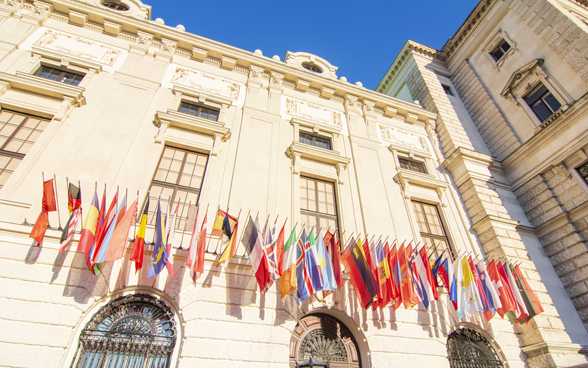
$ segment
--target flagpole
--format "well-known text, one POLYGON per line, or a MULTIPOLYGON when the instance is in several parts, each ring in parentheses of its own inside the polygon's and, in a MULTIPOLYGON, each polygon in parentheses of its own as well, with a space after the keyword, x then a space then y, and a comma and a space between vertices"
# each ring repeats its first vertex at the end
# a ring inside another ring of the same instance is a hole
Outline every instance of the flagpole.
POLYGON ((385 237, 384 243, 386 243, 389 237, 388 235, 386 239, 385 237))
POLYGON ((279 214, 278 214, 274 222, 274 228, 276 224, 279 217, 279 214))
MULTIPOLYGON (((241 243, 243 239, 243 237, 245 233, 246 232, 243 232, 239 241, 239 243, 241 243)), ((249 217, 250 213, 250 208, 246 217, 246 218, 249 217)))
POLYGON ((54 183, 56 200, 56 204, 58 215, 59 225, 58 230, 63 230, 61 226, 60 215, 59 204, 56 181, 56 176, 54 173, 54 183))
POLYGON ((320 231, 322 230, 322 226, 321 228, 320 226, 317 232, 317 234, 315 238, 315 242, 317 241, 319 236, 320 236, 320 231))
MULTIPOLYGON (((344 230, 344 232, 339 236, 339 240, 342 239, 343 235, 345 234, 346 230, 344 230)), ((336 228, 335 231, 337 230, 336 228)))

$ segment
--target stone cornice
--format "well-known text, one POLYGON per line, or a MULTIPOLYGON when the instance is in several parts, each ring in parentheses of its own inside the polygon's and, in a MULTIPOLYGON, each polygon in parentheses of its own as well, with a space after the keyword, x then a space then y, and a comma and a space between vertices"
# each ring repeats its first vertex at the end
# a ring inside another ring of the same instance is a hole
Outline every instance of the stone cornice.
POLYGON ((534 344, 522 347, 521 350, 526 354, 529 359, 535 356, 548 353, 561 354, 586 354, 587 347, 579 344, 567 343, 542 342, 540 343, 534 344))
POLYGON ((222 136, 223 140, 228 139, 231 131, 221 123, 177 112, 169 109, 168 112, 157 111, 155 121, 157 126, 161 126, 161 123, 168 122, 170 126, 197 132, 211 136, 220 135, 222 136))
MULTIPOLYGON (((47 96, 60 99, 64 99, 66 97, 73 99, 76 103, 83 105, 85 102, 83 95, 84 88, 75 86, 73 86, 24 73, 17 73, 16 75, 0 72, 0 82, 5 82, 8 84, 1 89, 5 89, 10 88, 21 89, 47 96)), ((0 90, 0 95, 3 93, 0 90)))
POLYGON ((491 228, 501 228, 507 230, 516 230, 517 226, 519 225, 519 221, 514 220, 500 217, 492 215, 488 215, 472 225, 472 229, 479 235, 491 228))
POLYGON ((552 122, 536 134, 502 161, 504 172, 514 191, 522 185, 535 176, 541 173, 551 166, 555 165, 561 162, 583 146, 588 136, 588 128, 585 127, 585 121, 581 119, 586 115, 588 109, 588 93, 579 99, 552 122), (565 133, 575 125, 586 128, 580 134, 574 135, 573 139, 567 138, 565 133), (547 150, 545 148, 557 143, 559 147, 547 150), (533 163, 533 168, 529 169, 528 163, 533 163), (542 152, 549 156, 541 156, 542 152), (557 142, 558 138, 560 143, 557 142))
POLYGON ((492 179, 491 168, 498 164, 492 156, 484 154, 462 147, 457 147, 442 164, 446 169, 452 173, 455 183, 459 186, 469 178, 473 178, 485 181, 492 179))
POLYGON ((580 220, 580 219, 588 217, 588 202, 584 202, 584 203, 569 211, 560 214, 549 220, 535 229, 538 237, 542 237, 569 223, 571 223, 580 220))
POLYGON ((98 7, 76 1, 66 0, 55 0, 47 2, 53 6, 53 11, 59 18, 70 19, 72 11, 83 14, 94 14, 92 21, 100 20, 103 24, 91 24, 95 27, 124 30, 119 33, 104 32, 115 37, 120 36, 132 42, 132 37, 136 37, 138 43, 171 44, 178 45, 174 49, 174 57, 191 55, 194 60, 202 61, 210 59, 218 61, 219 66, 223 65, 223 60, 231 60, 231 66, 236 69, 247 70, 254 68, 262 68, 265 73, 279 73, 284 74, 284 81, 296 84, 299 79, 309 81, 309 87, 320 91, 324 89, 335 92, 330 96, 344 98, 349 94, 359 97, 362 101, 366 99, 375 102, 375 107, 384 110, 388 107, 392 107, 418 115, 418 120, 436 119, 437 115, 428 111, 417 105, 358 86, 349 83, 345 81, 326 78, 306 70, 299 69, 284 62, 247 51, 171 27, 160 24, 153 21, 135 19, 105 8, 98 7))

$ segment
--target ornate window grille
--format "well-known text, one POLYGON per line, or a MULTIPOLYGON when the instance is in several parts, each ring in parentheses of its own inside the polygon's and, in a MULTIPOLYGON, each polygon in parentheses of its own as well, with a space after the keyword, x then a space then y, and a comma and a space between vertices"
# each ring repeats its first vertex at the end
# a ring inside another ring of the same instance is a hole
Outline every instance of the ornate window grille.
POLYGON ((464 328, 455 331, 449 335, 447 343, 447 349, 449 362, 451 368, 503 368, 504 366, 497 354, 488 341, 481 335, 477 332, 471 329, 464 328))
POLYGON ((166 368, 170 366, 170 358, 176 342, 176 330, 173 315, 169 307, 157 298, 144 294, 135 294, 118 298, 101 308, 94 316, 81 333, 78 347, 70 368, 129 368, 133 367, 166 368))

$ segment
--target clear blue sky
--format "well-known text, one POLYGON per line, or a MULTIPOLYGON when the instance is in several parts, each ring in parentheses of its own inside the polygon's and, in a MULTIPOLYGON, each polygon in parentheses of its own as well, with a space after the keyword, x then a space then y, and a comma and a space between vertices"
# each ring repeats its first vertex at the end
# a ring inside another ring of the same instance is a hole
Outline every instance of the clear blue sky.
POLYGON ((229 0, 203 1, 198 0, 184 1, 143 0, 145 4, 152 6, 152 19, 162 18, 168 26, 185 25, 186 31, 249 51, 260 49, 266 57, 277 55, 283 60, 287 51, 297 52, 302 51, 311 53, 321 57, 338 67, 337 76, 346 76, 349 82, 361 81, 365 87, 374 90, 408 38, 439 50, 464 21, 476 4, 477 0, 417 1, 385 1, 381 0, 359 1, 300 1, 264 0, 242 1, 229 0))

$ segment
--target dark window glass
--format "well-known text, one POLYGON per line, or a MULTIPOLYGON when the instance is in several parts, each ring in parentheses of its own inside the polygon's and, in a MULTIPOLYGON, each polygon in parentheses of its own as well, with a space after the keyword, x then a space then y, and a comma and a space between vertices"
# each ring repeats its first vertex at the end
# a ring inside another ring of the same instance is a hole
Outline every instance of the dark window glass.
POLYGON ((542 122, 546 120, 556 111, 561 107, 560 103, 551 93, 545 86, 541 84, 534 90, 524 98, 528 105, 530 106, 537 116, 542 122))
POLYGON ((399 161, 401 168, 418 172, 423 173, 427 173, 426 169, 423 163, 406 159, 402 158, 399 158, 399 161))
POLYGON ((190 229, 185 223, 190 205, 197 205, 203 179, 208 159, 208 155, 170 147, 165 147, 164 151, 150 189, 150 199, 147 223, 151 225, 155 224, 155 214, 157 210, 157 203, 160 198, 163 213, 167 211, 168 203, 170 203, 172 214, 179 201, 178 218, 176 225, 176 230, 190 229))
POLYGON ((5 110, 0 110, 0 189, 3 186, 38 138, 49 123, 48 120, 37 117, 5 110))
POLYGON ((499 61, 510 48, 511 46, 504 40, 502 40, 498 46, 489 54, 491 54, 495 61, 499 61))
POLYGON ((329 150, 331 150, 331 146, 330 139, 316 136, 304 133, 300 133, 299 139, 300 143, 302 143, 329 150))
POLYGON ((302 66, 306 69, 312 72, 318 73, 322 73, 322 69, 319 67, 311 63, 303 63, 302 66))
POLYGON ((449 252, 453 258, 453 252, 449 244, 448 239, 439 215, 438 208, 434 205, 413 201, 412 202, 413 208, 416 216, 422 241, 423 241, 430 259, 434 261, 445 250, 449 251, 449 252))
POLYGON ((576 169, 583 178, 588 185, 588 162, 584 164, 576 169))
POLYGON ((80 83, 84 76, 65 71, 44 66, 41 66, 35 73, 34 75, 62 83, 71 85, 76 86, 80 83))
POLYGON ((442 84, 442 86, 446 94, 453 96, 454 96, 454 95, 451 89, 448 85, 442 84))
POLYGON ((120 3, 112 2, 102 2, 102 5, 109 8, 114 10, 125 11, 129 10, 129 7, 124 4, 120 3))
POLYGON ((300 177, 300 204, 301 214, 300 223, 305 227, 308 233, 314 227, 314 233, 316 236, 319 228, 323 237, 328 229, 332 233, 336 233, 338 226, 334 184, 332 183, 305 177, 300 177))
POLYGON ((209 120, 218 121, 219 111, 214 109, 204 107, 183 102, 182 102, 180 106, 179 111, 180 112, 207 119, 209 120))

